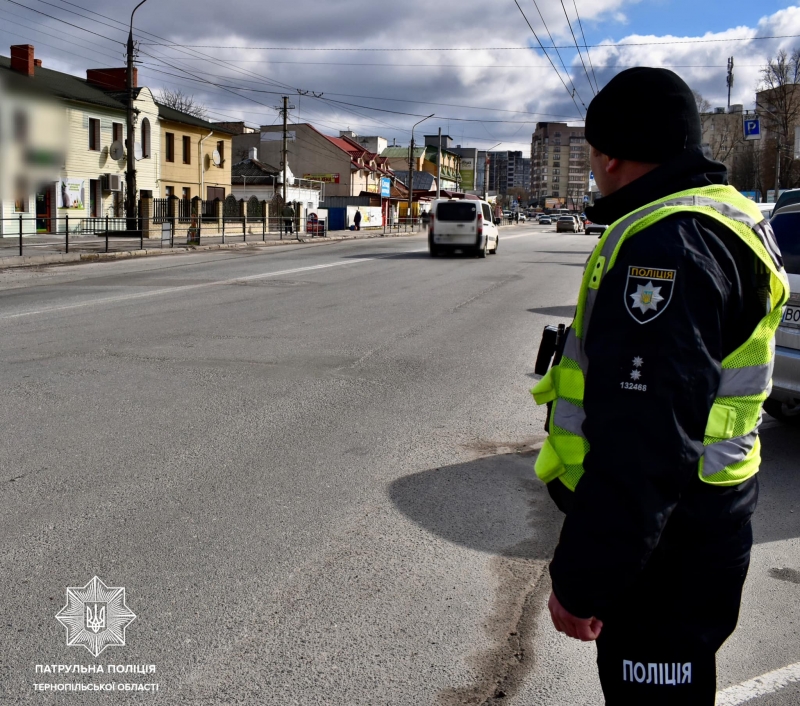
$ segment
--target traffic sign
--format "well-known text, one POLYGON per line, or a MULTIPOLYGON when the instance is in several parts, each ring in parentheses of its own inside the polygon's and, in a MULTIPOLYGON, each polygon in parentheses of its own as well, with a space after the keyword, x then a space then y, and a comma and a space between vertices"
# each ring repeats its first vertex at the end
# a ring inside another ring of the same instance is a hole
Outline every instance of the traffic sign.
POLYGON ((761 139, 760 121, 758 117, 743 117, 743 127, 744 139, 746 140, 761 139))
POLYGON ((391 198, 391 178, 383 177, 381 180, 381 198, 391 198))

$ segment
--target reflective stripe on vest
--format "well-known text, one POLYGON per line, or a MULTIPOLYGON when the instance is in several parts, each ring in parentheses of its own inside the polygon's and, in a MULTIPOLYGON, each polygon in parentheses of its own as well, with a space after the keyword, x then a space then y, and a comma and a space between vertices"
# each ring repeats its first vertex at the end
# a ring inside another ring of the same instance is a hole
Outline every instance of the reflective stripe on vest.
POLYGON ((761 417, 761 404, 770 392, 774 353, 774 334, 780 320, 782 306, 788 298, 788 285, 772 230, 759 214, 744 211, 753 206, 730 187, 704 187, 674 195, 667 200, 648 205, 612 224, 596 247, 584 273, 575 319, 566 339, 562 359, 532 390, 538 404, 553 401, 549 436, 536 463, 536 474, 546 482, 558 477, 573 491, 583 472, 583 460, 589 447, 581 428, 586 417, 583 407, 584 384, 589 365, 584 348, 584 337, 604 275, 613 266, 622 245, 627 239, 658 220, 677 213, 696 212, 714 217, 739 236, 751 249, 770 276, 770 309, 747 341, 723 361, 719 386, 709 417, 704 440, 704 450, 697 473, 704 482, 720 485, 736 485, 755 473, 760 462, 760 445, 757 431, 761 417), (736 201, 741 207, 725 201, 736 201))

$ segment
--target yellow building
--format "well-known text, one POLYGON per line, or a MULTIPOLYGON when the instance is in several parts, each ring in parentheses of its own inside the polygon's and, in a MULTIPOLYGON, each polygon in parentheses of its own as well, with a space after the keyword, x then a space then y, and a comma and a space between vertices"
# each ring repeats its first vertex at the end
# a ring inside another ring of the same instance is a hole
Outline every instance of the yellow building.
POLYGON ((161 140, 159 191, 161 197, 175 196, 181 199, 189 200, 197 196, 204 200, 224 199, 231 191, 232 132, 201 119, 159 104, 158 108, 161 140))

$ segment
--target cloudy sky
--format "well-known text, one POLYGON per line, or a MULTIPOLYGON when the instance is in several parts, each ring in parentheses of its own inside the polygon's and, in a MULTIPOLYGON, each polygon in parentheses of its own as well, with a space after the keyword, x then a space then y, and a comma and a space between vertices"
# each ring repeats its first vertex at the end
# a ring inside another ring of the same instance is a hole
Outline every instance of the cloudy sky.
MULTIPOLYGON (((729 56, 735 59, 735 82, 731 101, 752 108, 760 67, 780 49, 800 48, 800 6, 777 0, 563 0, 437 0, 406 0, 402 3, 368 0, 150 0, 137 11, 134 36, 141 42, 139 82, 157 90, 164 87, 190 94, 207 107, 211 120, 242 119, 252 126, 277 122, 280 95, 292 95, 294 122, 310 122, 329 135, 348 128, 362 135, 381 135, 407 145, 412 124, 424 116, 435 113, 415 134, 434 133, 439 126, 465 147, 530 150, 530 135, 537 121, 566 120, 578 125, 595 89, 625 67, 638 65, 665 66, 677 72, 716 107, 727 104, 726 63, 729 56), (576 51, 575 40, 590 50, 576 51)), ((10 44, 31 43, 47 67, 85 76, 86 68, 124 66, 124 49, 130 12, 139 0, 0 0, 0 54, 7 55, 10 44)))

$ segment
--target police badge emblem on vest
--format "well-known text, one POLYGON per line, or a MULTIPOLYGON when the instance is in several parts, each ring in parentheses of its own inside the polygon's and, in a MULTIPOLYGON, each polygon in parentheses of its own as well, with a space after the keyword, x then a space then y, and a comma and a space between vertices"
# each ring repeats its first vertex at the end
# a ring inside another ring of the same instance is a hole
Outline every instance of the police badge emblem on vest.
POLYGON ((625 307, 628 312, 638 323, 643 324, 650 322, 662 314, 671 302, 676 276, 676 270, 670 270, 647 267, 630 266, 628 270, 628 276, 625 291, 625 307))

